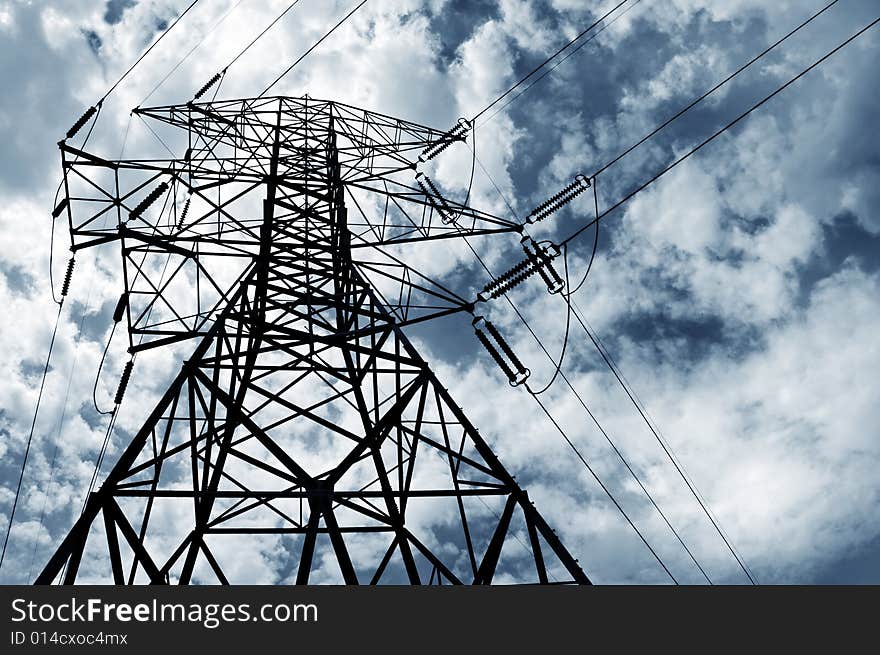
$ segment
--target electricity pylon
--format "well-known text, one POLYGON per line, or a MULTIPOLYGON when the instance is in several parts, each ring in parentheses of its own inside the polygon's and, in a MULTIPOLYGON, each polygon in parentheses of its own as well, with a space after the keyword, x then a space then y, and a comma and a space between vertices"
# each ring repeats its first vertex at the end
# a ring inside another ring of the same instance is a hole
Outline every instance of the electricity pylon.
MULTIPOLYGON (((404 334, 405 327, 458 312, 474 313, 475 305, 405 261, 419 243, 520 230, 516 224, 445 199, 417 167, 463 137, 466 124, 444 132, 334 102, 278 97, 200 103, 136 110, 144 119, 185 131, 188 146, 182 159, 109 160, 61 142, 65 197, 55 210, 68 216, 74 251, 117 240, 121 243, 125 288, 114 319, 128 318, 130 353, 191 340, 195 347, 166 392, 99 487, 88 496, 81 515, 37 578, 37 582, 250 583, 235 573, 261 542, 271 541, 279 579, 302 584, 321 582, 426 584, 516 582, 590 583, 587 576, 404 334)), ((127 365, 118 401, 132 370, 127 365)))

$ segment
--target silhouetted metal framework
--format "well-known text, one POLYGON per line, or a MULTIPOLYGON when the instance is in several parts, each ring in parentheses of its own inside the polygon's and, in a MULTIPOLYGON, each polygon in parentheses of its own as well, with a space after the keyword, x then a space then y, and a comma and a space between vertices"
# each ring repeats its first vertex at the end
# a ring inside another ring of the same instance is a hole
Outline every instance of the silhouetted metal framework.
POLYGON ((119 240, 124 263, 126 308, 132 352, 193 339, 194 349, 162 397, 37 579, 37 583, 92 581, 171 583, 247 582, 252 550, 271 541, 279 578, 302 584, 319 582, 443 584, 512 581, 589 583, 589 579, 403 333, 407 325, 474 308, 472 303, 404 262, 417 243, 520 230, 516 224, 426 193, 414 177, 420 153, 442 147, 451 134, 333 102, 278 97, 213 102, 137 110, 145 118, 185 129, 190 146, 182 159, 112 161, 61 143, 66 195, 60 206, 68 215, 75 250, 119 240))

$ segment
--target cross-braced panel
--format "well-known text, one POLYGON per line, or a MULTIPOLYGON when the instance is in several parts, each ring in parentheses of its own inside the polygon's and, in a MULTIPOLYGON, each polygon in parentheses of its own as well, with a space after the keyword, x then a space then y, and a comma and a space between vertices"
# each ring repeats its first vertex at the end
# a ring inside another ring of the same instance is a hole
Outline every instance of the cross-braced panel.
POLYGON ((307 99, 261 99, 149 110, 143 113, 185 126, 191 133, 189 150, 181 160, 151 164, 105 161, 84 155, 66 166, 66 179, 92 180, 96 170, 116 185, 102 208, 83 221, 74 210, 86 196, 68 196, 72 231, 81 246, 113 238, 123 240, 130 326, 133 350, 198 336, 197 347, 46 567, 37 581, 90 579, 127 583, 248 582, 249 569, 241 564, 242 553, 274 549, 277 580, 294 582, 395 583, 589 582, 583 572, 405 336, 404 326, 474 306, 381 249, 421 236, 428 240, 484 231, 510 231, 511 225, 469 209, 460 212, 469 224, 432 222, 435 206, 415 191, 384 193, 387 204, 421 206, 419 227, 390 226, 387 208, 380 222, 370 226, 356 194, 390 188, 396 175, 413 170, 406 153, 423 151, 449 135, 349 107, 307 99), (112 228, 97 226, 97 214, 128 215, 112 228), (121 175, 142 180, 119 192, 121 175), (164 196, 165 210, 153 207, 164 196))

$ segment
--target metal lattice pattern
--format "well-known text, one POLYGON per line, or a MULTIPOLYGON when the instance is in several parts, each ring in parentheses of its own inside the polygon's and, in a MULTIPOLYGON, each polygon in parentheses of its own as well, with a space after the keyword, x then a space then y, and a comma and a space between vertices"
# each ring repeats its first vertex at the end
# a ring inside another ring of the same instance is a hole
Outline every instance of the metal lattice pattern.
POLYGON ((458 221, 445 224, 413 179, 415 157, 445 137, 441 132, 334 103, 303 99, 273 98, 141 110, 141 114, 187 129, 190 146, 184 158, 164 161, 108 161, 63 145, 68 215, 77 248, 121 239, 132 350, 198 338, 194 351, 37 580, 77 582, 83 558, 106 565, 106 580, 118 583, 249 582, 230 573, 243 553, 228 545, 272 537, 284 552, 280 576, 300 584, 324 581, 331 570, 342 583, 492 583, 500 571, 505 581, 589 583, 587 577, 405 336, 405 325, 472 308, 472 304, 408 266, 394 251, 407 243, 514 230, 512 223, 457 205, 458 221), (117 225, 106 226, 106 216, 115 214, 117 225))

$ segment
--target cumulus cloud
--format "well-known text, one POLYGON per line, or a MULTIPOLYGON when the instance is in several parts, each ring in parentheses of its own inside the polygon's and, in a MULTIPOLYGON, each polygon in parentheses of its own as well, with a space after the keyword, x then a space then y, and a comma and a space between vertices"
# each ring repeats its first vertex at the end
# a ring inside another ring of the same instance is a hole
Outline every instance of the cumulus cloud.
MULTIPOLYGON (((846 257, 861 242, 875 245, 879 227, 876 140, 865 128, 876 117, 876 35, 870 34, 730 134, 667 176, 602 224, 599 256, 577 303, 606 343, 722 524, 760 580, 794 582, 833 578, 841 558, 877 538, 877 388, 870 376, 880 363, 874 334, 880 315, 876 256, 846 257)), ((7 147, 0 182, 5 201, 0 213, 0 301, 3 305, 0 405, 0 509, 7 518, 56 311, 47 292, 49 216, 58 177, 58 138, 183 8, 183 2, 154 1, 64 2, 0 2, 0 69, 7 91, 0 100, 0 135, 7 147)), ((500 215, 521 214, 582 171, 588 173, 801 20, 810 10, 795 2, 677 0, 639 8, 478 131, 471 204, 500 215)), ((398 0, 367 6, 276 87, 278 93, 336 99, 445 129, 461 115, 472 116, 596 14, 577 2, 499 2, 486 8, 439 1, 398 0), (451 12, 464 12, 468 21, 451 22, 451 12)), ((467 336, 465 322, 444 328, 454 334, 418 340, 444 380, 596 581, 664 582, 663 573, 525 392, 511 389, 467 336)), ((20 583, 44 560, 78 511, 106 425, 90 407, 94 378, 121 285, 117 251, 78 256, 75 281, 62 317, 8 560, 2 579, 20 583)), ((147 104, 183 102, 289 3, 276 1, 243 6, 218 25, 233 1, 216 2, 191 13, 107 101, 89 146, 99 152, 163 153, 148 130, 129 114, 204 35, 204 42, 156 91, 147 104)), ((564 371, 717 581, 742 581, 742 575, 627 399, 575 324, 564 371)), ((818 32, 763 64, 601 176, 599 201, 606 206, 848 34, 873 11, 871 2, 857 2, 846 12, 829 12, 818 32)), ((547 395, 547 405, 681 581, 701 581, 575 398, 560 381, 547 395)), ((348 3, 305 1, 225 76, 219 96, 254 96, 348 10, 348 3)), ((184 347, 143 356, 107 454, 115 460, 185 355, 184 347)), ((565 305, 534 282, 512 296, 553 357, 560 351, 565 305)), ((278 539, 216 547, 256 551, 233 574, 261 582, 288 580, 293 573, 277 563, 295 544, 278 539)), ((500 302, 488 310, 541 382, 550 378, 554 367, 515 316, 500 302)), ((426 271, 445 276, 463 268, 474 289, 486 281, 462 244, 418 252, 426 271)), ((470 178, 471 152, 458 147, 432 164, 431 172, 449 193, 463 198, 470 178)), ((535 232, 556 239, 592 215, 592 197, 581 199, 535 232)), ((126 357, 124 335, 116 335, 98 385, 98 399, 107 405, 126 357)), ((517 259, 517 240, 502 238, 473 242, 497 271, 517 259)), ((593 242, 588 237, 570 249, 571 277, 583 271, 593 242)), ((54 265, 56 287, 66 261, 66 227, 59 222, 54 265)), ((366 540, 351 545, 358 563, 381 546, 366 540)), ((315 579, 333 582, 339 575, 328 562, 315 579)), ((169 528, 185 518, 170 512, 162 519, 169 528)))

